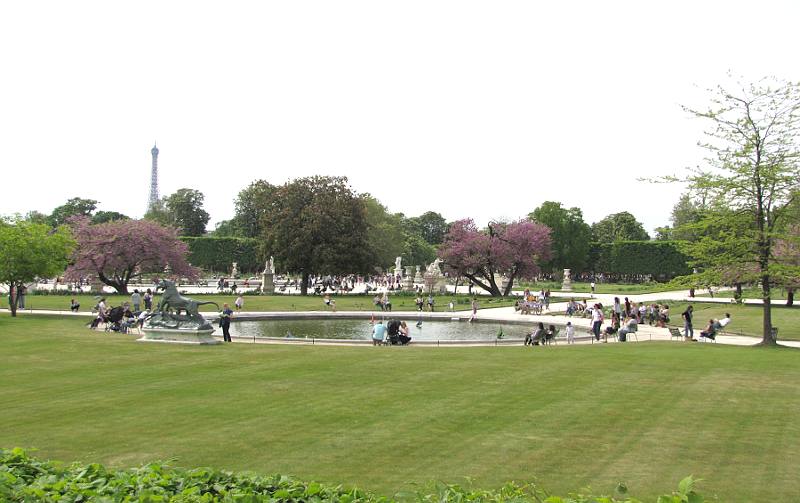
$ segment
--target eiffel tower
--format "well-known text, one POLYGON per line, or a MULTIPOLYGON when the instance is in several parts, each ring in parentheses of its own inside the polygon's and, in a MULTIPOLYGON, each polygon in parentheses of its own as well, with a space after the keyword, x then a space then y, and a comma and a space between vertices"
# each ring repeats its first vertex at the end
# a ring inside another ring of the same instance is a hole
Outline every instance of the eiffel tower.
POLYGON ((154 146, 151 150, 152 158, 152 163, 150 187, 150 191, 148 200, 147 211, 148 211, 158 206, 159 202, 158 175, 158 158, 159 150, 154 142, 154 146))

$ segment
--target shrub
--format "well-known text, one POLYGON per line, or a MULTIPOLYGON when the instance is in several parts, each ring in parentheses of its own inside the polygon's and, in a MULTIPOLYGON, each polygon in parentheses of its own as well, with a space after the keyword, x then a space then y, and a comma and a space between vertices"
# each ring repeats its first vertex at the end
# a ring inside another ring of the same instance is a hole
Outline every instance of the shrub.
MULTIPOLYGON (((571 494, 565 497, 552 496, 534 484, 509 483, 496 490, 485 490, 440 483, 432 483, 420 491, 397 494, 390 499, 357 489, 302 481, 283 475, 261 475, 250 473, 234 473, 206 468, 182 469, 167 466, 157 462, 129 470, 111 471, 97 463, 64 465, 34 458, 20 448, 0 451, 0 501, 18 502, 37 501, 66 501, 195 502, 312 502, 333 501, 347 503, 388 503, 396 501, 416 501, 421 503, 488 502, 588 503, 592 502, 619 503, 636 503, 640 500, 625 496, 625 486, 621 483, 617 489, 618 497, 605 497, 586 494, 571 494)), ((659 498, 656 503, 704 503, 704 498, 693 490, 695 479, 688 477, 681 482, 677 491, 659 498)))

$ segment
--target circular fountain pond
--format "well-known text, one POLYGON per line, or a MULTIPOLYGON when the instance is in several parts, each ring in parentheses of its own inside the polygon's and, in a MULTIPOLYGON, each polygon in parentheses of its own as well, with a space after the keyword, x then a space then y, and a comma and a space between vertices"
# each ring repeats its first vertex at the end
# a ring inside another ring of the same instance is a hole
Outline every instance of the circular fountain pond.
MULTIPOLYGON (((253 321, 241 320, 231 324, 231 334, 235 336, 253 338, 324 339, 367 341, 371 340, 372 324, 369 319, 277 319, 265 321, 253 321)), ((533 323, 524 325, 496 322, 438 321, 424 320, 419 327, 415 318, 399 316, 395 318, 406 322, 409 326, 412 341, 426 342, 449 341, 492 342, 497 341, 498 335, 502 329, 503 340, 517 340, 524 339, 526 333, 532 331, 533 323)))

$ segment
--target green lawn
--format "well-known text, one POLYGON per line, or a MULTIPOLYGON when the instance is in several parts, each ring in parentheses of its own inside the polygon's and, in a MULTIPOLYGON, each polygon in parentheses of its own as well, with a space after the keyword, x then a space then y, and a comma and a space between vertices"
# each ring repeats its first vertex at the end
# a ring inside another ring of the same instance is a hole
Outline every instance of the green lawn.
POLYGON ((626 481, 631 493, 646 499, 670 490, 688 473, 704 479, 700 491, 724 501, 793 501, 798 496, 796 470, 800 460, 800 350, 744 348, 707 344, 646 343, 540 348, 401 348, 235 345, 196 347, 136 343, 131 337, 87 331, 79 319, 55 317, 0 317, 3 362, 0 366, 0 446, 38 447, 38 456, 64 460, 98 461, 117 467, 129 467, 149 460, 174 458, 179 465, 286 473, 327 482, 352 484, 386 494, 432 479, 459 482, 469 475, 477 486, 495 487, 508 480, 536 480, 558 494, 590 485, 596 492, 611 492, 619 481, 626 481))
MULTIPOLYGON (((694 319, 693 324, 696 338, 699 334, 699 331, 704 329, 710 319, 720 319, 727 313, 731 313, 732 321, 726 332, 735 335, 746 335, 761 337, 763 320, 763 307, 759 305, 745 305, 693 302, 694 310, 694 319)), ((779 328, 779 339, 800 340, 800 307, 794 307, 790 308, 773 305, 771 311, 772 325, 779 328)), ((670 305, 670 312, 671 324, 682 329, 684 325, 680 314, 685 311, 688 303, 684 302, 660 301, 658 303, 670 305)))
MULTIPOLYGON (((277 295, 244 295, 244 311, 306 311, 327 309, 321 296, 277 295)), ((81 305, 81 311, 89 311, 98 303, 94 295, 65 296, 59 295, 27 295, 26 300, 27 309, 68 310, 71 298, 76 298, 81 305)), ((377 309, 373 303, 373 296, 353 295, 355 296, 333 296, 338 311, 371 311, 377 309)), ((446 310, 449 302, 455 299, 457 310, 469 310, 472 298, 464 295, 453 296, 435 295, 435 307, 437 311, 446 310)), ((393 310, 404 311, 416 310, 415 295, 389 295, 393 310)), ((214 301, 220 305, 227 301, 232 307, 237 295, 187 295, 201 301, 214 301)), ((514 300, 479 297, 480 308, 487 308, 513 305, 514 300)), ((113 307, 130 300, 130 295, 115 295, 104 295, 113 307)), ((217 309, 212 305, 205 305, 199 310, 210 312, 217 309)), ((161 296, 156 296, 155 304, 161 296)))
MULTIPOLYGON (((762 294, 760 288, 743 288, 742 292, 744 299, 762 299, 762 294)), ((786 290, 779 287, 773 287, 771 290, 771 298, 774 300, 786 300, 787 296, 786 290)), ((720 297, 729 299, 734 297, 734 290, 727 290, 719 292, 715 292, 714 296, 718 298, 720 297)), ((711 297, 707 290, 701 289, 697 289, 697 297, 711 297)))

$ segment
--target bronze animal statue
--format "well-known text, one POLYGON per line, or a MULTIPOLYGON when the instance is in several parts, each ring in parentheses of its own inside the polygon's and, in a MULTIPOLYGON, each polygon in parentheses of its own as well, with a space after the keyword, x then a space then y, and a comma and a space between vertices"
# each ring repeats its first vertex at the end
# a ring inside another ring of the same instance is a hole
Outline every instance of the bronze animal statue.
MULTIPOLYGON (((163 289, 164 291, 160 301, 154 314, 159 313, 161 318, 173 318, 176 324, 176 328, 179 326, 185 326, 205 327, 209 326, 206 320, 199 312, 199 306, 211 304, 215 305, 219 311, 219 305, 215 302, 211 301, 201 302, 181 295, 172 281, 161 279, 156 287, 156 291, 163 289), (181 315, 182 310, 186 315, 181 315), (170 314, 173 310, 175 314, 170 314)), ((163 319, 162 323, 168 321, 163 319)))

